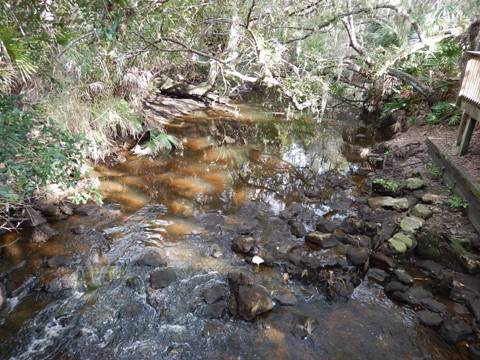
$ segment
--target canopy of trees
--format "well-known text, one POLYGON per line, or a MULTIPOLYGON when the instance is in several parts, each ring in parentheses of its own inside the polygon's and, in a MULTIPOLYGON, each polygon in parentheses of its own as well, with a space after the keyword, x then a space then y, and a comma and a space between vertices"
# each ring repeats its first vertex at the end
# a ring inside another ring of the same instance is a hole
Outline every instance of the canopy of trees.
POLYGON ((399 62, 420 51, 433 51, 442 40, 462 34, 472 20, 471 15, 480 8, 478 0, 457 1, 449 0, 412 1, 354 0, 331 1, 327 0, 247 0, 242 2, 225 0, 192 0, 38 1, 19 0, 2 2, 1 8, 0 27, 1 60, 0 65, 0 83, 3 92, 27 91, 42 81, 48 81, 51 87, 73 83, 91 97, 105 90, 130 97, 132 88, 139 90, 146 87, 151 76, 155 74, 168 89, 176 89, 182 84, 181 90, 193 96, 203 96, 215 90, 231 96, 247 87, 258 86, 275 88, 297 108, 318 111, 327 105, 332 94, 347 101, 355 101, 379 79, 388 74, 412 84, 416 90, 429 97, 429 88, 397 66, 399 62))

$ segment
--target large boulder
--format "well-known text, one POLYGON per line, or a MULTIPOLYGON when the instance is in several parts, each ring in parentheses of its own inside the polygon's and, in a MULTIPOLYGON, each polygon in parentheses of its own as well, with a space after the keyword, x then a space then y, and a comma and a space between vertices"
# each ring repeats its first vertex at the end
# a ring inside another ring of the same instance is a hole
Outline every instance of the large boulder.
POLYGON ((249 275, 243 272, 232 272, 228 274, 228 280, 230 288, 229 308, 230 312, 233 316, 237 316, 245 320, 252 321, 256 316, 269 311, 273 308, 273 302, 267 289, 260 285, 255 283, 249 275))

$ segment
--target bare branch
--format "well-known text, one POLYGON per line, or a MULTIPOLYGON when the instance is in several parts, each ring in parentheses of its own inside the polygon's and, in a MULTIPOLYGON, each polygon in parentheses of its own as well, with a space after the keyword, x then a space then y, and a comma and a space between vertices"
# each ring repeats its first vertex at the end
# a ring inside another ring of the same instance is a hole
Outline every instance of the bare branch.
POLYGON ((252 2, 247 15, 245 26, 248 29, 250 26, 252 13, 255 6, 255 0, 252 0, 252 2))

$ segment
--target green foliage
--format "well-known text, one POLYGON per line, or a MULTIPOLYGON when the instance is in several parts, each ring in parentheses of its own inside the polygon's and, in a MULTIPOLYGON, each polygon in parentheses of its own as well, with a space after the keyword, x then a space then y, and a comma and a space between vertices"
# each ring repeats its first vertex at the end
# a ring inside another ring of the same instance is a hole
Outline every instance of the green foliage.
POLYGON ((380 46, 384 48, 387 48, 391 46, 400 46, 400 41, 399 36, 396 31, 392 26, 385 22, 373 21, 367 25, 366 32, 367 39, 371 42, 377 46, 380 46))
POLYGON ((0 98, 0 139, 2 151, 0 153, 0 203, 2 207, 9 203, 20 203, 31 197, 35 190, 45 185, 55 183, 65 188, 74 185, 80 179, 83 162, 82 138, 56 126, 50 120, 43 123, 38 120, 35 113, 20 110, 11 98, 0 98))
POLYGON ((84 204, 91 200, 100 205, 103 204, 103 198, 100 192, 96 189, 91 188, 89 189, 77 191, 72 195, 68 198, 75 205, 84 204))
POLYGON ((460 111, 455 112, 453 115, 449 117, 447 121, 447 125, 452 126, 459 126, 461 122, 461 118, 462 118, 460 111))
POLYGON ((462 52, 461 42, 454 38, 442 41, 434 48, 418 52, 410 57, 401 64, 401 69, 413 75, 426 80, 431 83, 432 77, 432 72, 440 73, 446 76, 458 76, 461 68, 457 65, 462 52))
POLYGON ((179 148, 181 145, 180 141, 174 136, 158 130, 153 128, 150 132, 150 138, 145 147, 150 150, 150 154, 155 155, 161 152, 169 152, 175 148, 179 148))
POLYGON ((464 209, 468 208, 469 204, 464 198, 459 195, 455 194, 451 194, 447 200, 446 199, 446 203, 451 209, 458 210, 464 209))
POLYGON ((432 162, 429 162, 427 165, 427 169, 433 178, 438 179, 439 179, 443 176, 443 172, 442 168, 438 166, 432 162))
POLYGON ((444 101, 440 101, 431 107, 431 112, 426 119, 427 123, 432 124, 438 124, 444 120, 448 119, 448 124, 451 125, 459 124, 460 118, 460 113, 454 104, 449 102, 444 101))
POLYGON ((407 108, 408 103, 407 105, 406 99, 393 99, 392 101, 388 102, 385 103, 382 108, 381 117, 382 118, 388 117, 390 115, 394 112, 400 109, 404 109, 407 108))
POLYGON ((372 181, 373 184, 381 185, 383 187, 393 192, 395 192, 401 189, 402 188, 402 184, 399 182, 395 180, 384 179, 382 178, 377 178, 372 181))
POLYGON ((38 108, 42 116, 52 118, 58 126, 63 128, 74 134, 81 134, 87 141, 85 147, 85 155, 94 161, 98 161, 104 159, 109 154, 113 147, 113 140, 118 137, 138 137, 143 131, 142 121, 137 111, 133 109, 129 103, 123 99, 111 96, 102 96, 90 101, 83 99, 77 88, 66 87, 60 94, 52 93, 42 101, 38 108))

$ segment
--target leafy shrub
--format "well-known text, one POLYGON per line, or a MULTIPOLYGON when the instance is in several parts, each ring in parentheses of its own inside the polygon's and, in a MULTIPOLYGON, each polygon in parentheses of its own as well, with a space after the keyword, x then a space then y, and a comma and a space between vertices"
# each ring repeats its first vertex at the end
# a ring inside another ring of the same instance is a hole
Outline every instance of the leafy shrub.
POLYGON ((407 106, 407 104, 405 100, 393 100, 390 102, 386 102, 383 106, 381 114, 381 118, 385 118, 390 115, 394 112, 401 109, 405 109, 407 106))
POLYGON ((433 78, 431 75, 431 71, 443 73, 448 76, 457 76, 460 70, 458 63, 460 57, 463 52, 461 42, 454 38, 450 39, 447 39, 441 42, 435 47, 433 51, 430 49, 418 52, 410 57, 402 64, 401 69, 413 75, 432 82, 433 78))
POLYGON ((446 200, 446 204, 452 209, 457 210, 464 209, 468 208, 469 204, 464 198, 459 195, 455 194, 453 194, 449 196, 450 197, 446 200))
POLYGON ((36 117, 35 113, 28 111, 23 111, 18 108, 12 98, 0 98, 0 139, 2 151, 0 153, 0 207, 3 208, 13 203, 22 203, 33 195, 35 190, 45 185, 55 183, 65 188, 75 184, 80 179, 83 162, 83 155, 82 151, 83 139, 78 135, 73 135, 68 131, 57 126, 50 120, 41 123, 36 117))
POLYGON ((91 200, 98 204, 103 204, 103 198, 101 194, 98 190, 99 189, 90 188, 81 191, 77 191, 72 195, 68 198, 73 203, 77 205, 80 204, 84 204, 91 200))
POLYGON ((142 120, 136 111, 132 109, 128 102, 123 99, 117 97, 109 96, 100 97, 91 101, 82 100, 82 95, 78 89, 68 88, 59 94, 51 94, 41 103, 41 110, 44 116, 53 118, 59 126, 63 127, 74 134, 82 134, 87 141, 85 148, 86 156, 95 161, 103 160, 112 151, 114 139, 118 137, 130 136, 135 137, 139 135, 142 131, 142 120))
POLYGON ((431 113, 427 117, 426 121, 430 124, 437 124, 446 119, 449 118, 448 123, 453 124, 459 123, 460 118, 460 114, 455 105, 455 104, 448 102, 444 101, 440 101, 431 107, 431 113), (459 118, 457 119, 454 118, 459 118))
POLYGON ((387 180, 382 178, 378 178, 373 180, 373 184, 381 185, 383 187, 393 192, 395 192, 401 189, 402 185, 400 182, 393 180, 387 180))
POLYGON ((434 162, 429 162, 427 165, 427 169, 433 178, 438 179, 442 177, 443 176, 443 172, 442 168, 441 168, 433 163, 434 162))

